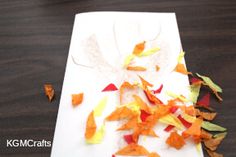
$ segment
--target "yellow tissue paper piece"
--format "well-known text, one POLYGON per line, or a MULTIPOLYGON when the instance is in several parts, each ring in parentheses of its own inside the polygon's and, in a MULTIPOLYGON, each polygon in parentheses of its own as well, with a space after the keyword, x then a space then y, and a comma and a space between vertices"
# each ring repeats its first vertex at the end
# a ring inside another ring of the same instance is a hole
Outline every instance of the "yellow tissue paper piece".
POLYGON ((183 113, 182 116, 187 122, 192 123, 196 120, 196 117, 188 115, 189 114, 183 113))
POLYGON ((94 116, 97 117, 101 116, 103 111, 104 111, 105 108, 107 103, 108 97, 107 96, 103 98, 102 98, 96 107, 95 106, 94 112, 94 116))
POLYGON ((140 110, 140 106, 135 102, 137 101, 134 101, 127 104, 121 105, 118 107, 126 107, 135 112, 138 112, 139 114, 140 110))
POLYGON ((135 58, 135 55, 131 54, 127 56, 124 61, 124 67, 128 66, 133 59, 135 58))
POLYGON ((203 76, 197 73, 196 73, 198 77, 201 77, 199 78, 203 79, 204 83, 210 87, 213 91, 222 93, 222 91, 221 87, 220 87, 212 81, 209 77, 203 76))
POLYGON ((180 95, 178 95, 170 91, 166 91, 166 94, 171 97, 180 99, 180 100, 184 102, 188 102, 188 98, 187 100, 184 96, 180 95))
POLYGON ((222 132, 224 133, 220 133, 213 135, 214 138, 225 137, 227 134, 227 132, 222 132))
POLYGON ((190 101, 191 101, 195 104, 197 101, 199 94, 201 86, 202 85, 195 84, 197 85, 194 84, 192 85, 190 85, 190 101))
POLYGON ((159 119, 159 122, 169 125, 172 125, 181 130, 183 127, 183 126, 181 122, 177 117, 172 114, 169 114, 159 119))
POLYGON ((207 121, 203 121, 201 127, 206 130, 211 131, 216 131, 223 132, 227 130, 226 128, 220 126, 213 123, 207 121))
POLYGON ((177 61, 179 62, 177 63, 182 63, 182 61, 184 57, 185 53, 184 51, 181 51, 179 55, 177 61))
POLYGON ((103 124, 99 130, 95 132, 94 136, 92 138, 88 139, 86 139, 86 143, 91 144, 97 144, 101 143, 104 137, 105 133, 105 124, 103 124))
POLYGON ((200 142, 196 144, 196 148, 199 156, 201 155, 202 146, 200 142))
POLYGON ((151 55, 155 53, 161 49, 158 47, 156 47, 145 51, 144 51, 137 56, 139 57, 143 57, 151 55))

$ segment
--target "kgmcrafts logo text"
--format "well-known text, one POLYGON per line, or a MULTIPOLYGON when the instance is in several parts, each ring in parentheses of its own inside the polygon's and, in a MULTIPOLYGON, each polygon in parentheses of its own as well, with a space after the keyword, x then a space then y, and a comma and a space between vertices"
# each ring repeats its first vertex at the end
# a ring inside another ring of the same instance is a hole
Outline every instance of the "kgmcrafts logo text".
POLYGON ((7 139, 6 144, 7 147, 51 147, 51 141, 43 140, 45 139, 41 140, 25 139, 7 139))

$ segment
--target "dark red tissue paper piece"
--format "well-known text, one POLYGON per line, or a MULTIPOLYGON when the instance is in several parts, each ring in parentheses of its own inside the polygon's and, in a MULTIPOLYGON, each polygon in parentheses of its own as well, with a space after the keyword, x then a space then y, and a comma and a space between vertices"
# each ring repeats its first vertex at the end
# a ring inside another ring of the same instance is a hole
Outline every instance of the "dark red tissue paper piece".
POLYGON ((115 91, 119 89, 112 83, 111 83, 105 87, 102 91, 102 92, 111 91, 115 91))
POLYGON ((129 135, 124 135, 124 139, 128 145, 129 144, 136 142, 133 140, 133 138, 132 134, 127 134, 129 135))
POLYGON ((177 118, 180 120, 183 125, 187 128, 191 127, 192 124, 187 121, 183 118, 182 117, 180 114, 177 118))
POLYGON ((154 90, 153 91, 154 95, 155 94, 161 93, 163 86, 163 84, 161 84, 161 85, 158 89, 154 90))
POLYGON ((150 114, 143 110, 141 110, 140 118, 142 121, 143 123, 145 121, 148 116, 150 116, 150 114))
POLYGON ((197 105, 205 107, 209 107, 210 101, 210 93, 208 93, 204 95, 197 103, 197 105))
POLYGON ((168 110, 172 113, 174 113, 178 110, 178 106, 173 106, 168 110))
POLYGON ((190 79, 190 83, 192 84, 202 81, 200 79, 193 77, 190 79))
POLYGON ((172 130, 175 126, 171 125, 169 125, 163 130, 167 132, 168 132, 172 130))

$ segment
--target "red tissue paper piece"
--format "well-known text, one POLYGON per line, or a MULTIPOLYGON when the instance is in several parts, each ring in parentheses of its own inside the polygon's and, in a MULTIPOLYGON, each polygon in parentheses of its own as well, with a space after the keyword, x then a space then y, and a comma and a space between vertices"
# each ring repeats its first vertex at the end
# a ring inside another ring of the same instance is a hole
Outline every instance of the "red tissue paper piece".
POLYGON ((171 125, 169 125, 163 130, 167 132, 168 132, 172 130, 175 126, 171 125))
POLYGON ((187 128, 191 127, 192 124, 187 121, 183 118, 182 117, 180 114, 177 118, 180 120, 183 125, 187 128))
POLYGON ((190 83, 193 84, 201 82, 203 80, 193 77, 190 79, 190 83))
POLYGON ((133 135, 131 134, 127 134, 129 135, 124 135, 124 139, 127 143, 128 144, 135 143, 135 141, 133 139, 133 135))
POLYGON ((119 89, 112 83, 111 83, 105 87, 102 91, 102 92, 111 91, 115 91, 119 89))
POLYGON ((209 107, 210 101, 210 93, 208 93, 202 97, 197 103, 197 105, 205 107, 209 107))
POLYGON ((173 106, 169 109, 171 113, 175 113, 178 109, 180 107, 176 106, 173 106))
POLYGON ((140 118, 142 121, 143 123, 145 121, 148 116, 150 116, 150 114, 143 110, 141 110, 140 118))
POLYGON ((161 85, 158 89, 154 90, 153 91, 154 95, 155 94, 161 93, 163 86, 163 84, 161 84, 161 85))

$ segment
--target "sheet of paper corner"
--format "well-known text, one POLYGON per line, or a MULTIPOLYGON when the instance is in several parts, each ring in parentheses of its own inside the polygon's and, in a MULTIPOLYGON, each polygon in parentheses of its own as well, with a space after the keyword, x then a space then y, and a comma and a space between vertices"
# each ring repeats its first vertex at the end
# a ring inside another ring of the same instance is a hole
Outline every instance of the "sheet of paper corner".
MULTIPOLYGON (((97 69, 89 68, 91 66, 97 66, 89 62, 84 53, 80 43, 83 43, 85 39, 93 35, 97 36, 98 43, 103 43, 98 40, 104 40, 109 43, 109 30, 115 20, 122 22, 120 19, 139 19, 152 24, 153 21, 158 21, 162 28, 163 40, 167 40, 165 42, 169 43, 171 55, 168 56, 172 62, 168 63, 172 69, 177 63, 176 59, 181 49, 181 45, 175 13, 167 13, 113 12, 91 12, 89 13, 85 13, 77 14, 75 18, 71 41, 67 62, 66 69, 62 91, 58 114, 51 154, 51 157, 111 157, 114 153, 125 145, 125 143, 122 138, 123 133, 115 131, 118 126, 118 122, 106 123, 106 131, 104 139, 100 144, 89 145, 85 143, 84 135, 86 120, 88 115, 92 110, 104 96, 108 96, 108 104, 103 114, 103 116, 98 119, 98 125, 101 125, 101 120, 113 110, 114 110, 118 102, 114 101, 118 96, 118 92, 100 92, 107 84, 112 82, 119 86, 122 80, 118 80, 116 74, 113 77, 111 72, 106 76, 106 70, 99 68, 97 69), (74 108, 71 104, 71 94, 79 93, 84 91, 84 101, 81 106, 74 108), (73 57, 80 63, 89 67, 79 66, 74 64, 73 57)), ((144 145, 150 152, 156 152, 162 157, 180 157, 184 156, 199 157, 203 157, 202 150, 197 150, 196 145, 189 141, 187 143, 180 151, 169 147, 165 143, 165 139, 167 138, 168 134, 163 131, 165 125, 159 125, 155 130, 160 137, 155 139, 156 138, 141 137, 140 144, 144 145)), ((189 85, 187 76, 174 72, 169 71, 168 72, 162 72, 163 76, 159 76, 156 82, 157 84, 164 83, 163 93, 167 90, 181 94, 182 94, 188 98, 189 94, 188 84, 189 85)), ((164 94, 159 98, 165 101, 170 98, 164 94)), ((105 51, 103 56, 113 52, 105 51)), ((111 43, 109 48, 108 49, 115 45, 111 43)), ((114 58, 117 58, 116 54, 114 54, 114 58)), ((127 55, 132 52, 126 52, 127 55)), ((107 47, 100 48, 103 50, 107 47)))

